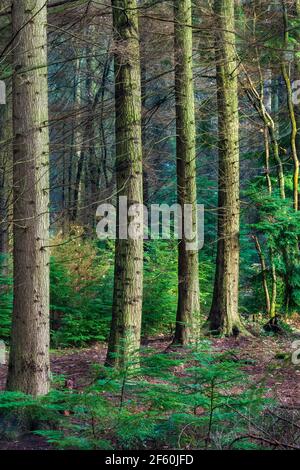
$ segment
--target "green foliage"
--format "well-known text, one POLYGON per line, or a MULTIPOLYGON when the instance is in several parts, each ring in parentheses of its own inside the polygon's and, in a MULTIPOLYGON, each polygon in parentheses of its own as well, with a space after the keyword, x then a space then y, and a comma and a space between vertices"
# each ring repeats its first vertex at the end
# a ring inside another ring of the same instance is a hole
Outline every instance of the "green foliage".
MULTIPOLYGON (((113 243, 87 241, 79 238, 72 242, 53 250, 51 261, 51 312, 52 342, 55 347, 79 346, 96 341, 106 340, 108 336, 111 317, 113 284, 113 243)), ((176 241, 152 240, 145 244, 144 263, 144 289, 143 312, 143 335, 168 334, 173 332, 175 323, 177 300, 177 246, 176 241)), ((201 300, 203 305, 209 304, 210 293, 209 288, 213 274, 213 263, 203 257, 199 271, 201 290, 201 300)))
POLYGON ((241 370, 234 355, 230 351, 225 354, 212 351, 208 341, 204 340, 193 350, 185 351, 180 349, 166 354, 154 352, 142 355, 141 369, 134 375, 112 369, 101 369, 95 369, 94 383, 83 391, 55 389, 48 396, 36 399, 20 394, 5 392, 0 395, 0 410, 12 416, 20 409, 30 411, 32 431, 42 436, 55 447, 66 449, 143 449, 160 448, 205 449, 250 448, 256 447, 252 440, 247 439, 235 440, 247 433, 250 421, 253 429, 268 401, 262 397, 263 391, 257 384, 252 385, 241 370))
POLYGON ((57 237, 52 245, 58 244, 52 251, 50 278, 51 294, 51 330, 52 344, 56 347, 66 347, 71 345, 80 346, 96 341, 104 341, 108 335, 111 311, 113 274, 113 250, 111 244, 107 245, 99 242, 86 240, 82 235, 81 229, 74 228, 74 237, 67 240, 57 237))
MULTIPOLYGON (((71 345, 80 346, 96 341, 102 341, 107 338, 111 316, 113 272, 113 251, 111 246, 107 247, 92 241, 85 241, 78 235, 75 239, 64 240, 60 237, 56 237, 52 242, 53 246, 50 268, 50 320, 52 345, 56 347, 66 347, 71 345)), ((2 256, 0 266, 4 267, 0 270, 0 339, 9 342, 13 299, 12 286, 12 269, 10 256, 2 256)))
POLYGON ((49 400, 51 394, 45 399, 36 399, 31 396, 18 392, 2 392, 0 395, 0 438, 6 440, 14 440, 19 438, 20 436, 36 429, 48 429, 57 427, 61 420, 59 412, 63 409, 62 405, 49 400))
POLYGON ((10 336, 11 320, 12 305, 13 301, 12 290, 12 285, 11 262, 9 256, 1 254, 0 257, 0 339, 7 342, 10 336))
MULTIPOLYGON (((267 264, 267 274, 269 281, 271 276, 270 255, 270 249, 274 254, 273 262, 275 266, 278 280, 277 293, 278 291, 277 305, 279 312, 286 313, 288 308, 290 312, 300 308, 300 263, 298 249, 298 241, 300 237, 300 214, 294 210, 291 199, 282 200, 276 191, 270 196, 265 189, 265 182, 264 178, 258 177, 247 193, 247 195, 255 206, 257 212, 257 216, 255 222, 247 225, 246 230, 251 233, 255 233, 259 234, 262 242, 262 248, 267 264), (286 304, 287 289, 289 296, 289 300, 288 307, 286 304)), ((253 251, 251 255, 252 262, 245 263, 245 254, 242 249, 242 262, 244 262, 248 267, 252 265, 252 281, 256 282, 256 286, 253 290, 253 299, 263 298, 260 282, 261 280, 261 270, 258 264, 257 254, 253 251), (252 264, 256 261, 256 265, 252 264)))
MULTIPOLYGON (((143 312, 143 322, 142 326, 144 335, 169 334, 174 331, 177 305, 177 290, 178 286, 177 271, 177 240, 152 240, 146 243, 144 258, 144 289, 143 312)), ((200 253, 201 262, 199 268, 199 276, 201 289, 200 293, 202 305, 208 305, 210 297, 210 289, 213 272, 213 263, 200 253)))
POLYGON ((143 310, 143 332, 147 334, 164 333, 169 333, 173 331, 175 322, 176 313, 177 291, 177 259, 175 242, 162 241, 159 240, 147 242, 144 257, 145 264, 144 279, 144 283, 145 287, 144 291, 143 310))
POLYGON ((110 320, 109 311, 104 302, 101 303, 102 297, 105 297, 106 291, 103 284, 103 279, 98 278, 98 284, 90 285, 83 280, 77 289, 73 287, 70 273, 52 257, 51 264, 51 332, 52 344, 56 347, 66 347, 72 345, 81 346, 94 341, 102 341, 106 339, 110 320))

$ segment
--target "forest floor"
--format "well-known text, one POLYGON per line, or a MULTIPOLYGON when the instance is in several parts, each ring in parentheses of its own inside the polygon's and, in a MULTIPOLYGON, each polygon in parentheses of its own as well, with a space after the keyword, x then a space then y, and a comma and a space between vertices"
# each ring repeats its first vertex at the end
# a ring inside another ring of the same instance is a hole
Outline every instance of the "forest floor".
MULTIPOLYGON (((300 410, 300 368, 292 363, 292 343, 298 338, 292 335, 273 337, 265 336, 246 338, 225 338, 212 340, 213 349, 218 352, 224 352, 228 350, 234 350, 234 354, 237 360, 243 360, 244 364, 242 368, 256 384, 263 381, 267 391, 267 396, 275 398, 280 407, 300 410)), ((68 349, 51 352, 51 367, 54 374, 63 375, 69 388, 81 390, 91 383, 93 379, 92 365, 104 362, 106 354, 106 344, 97 344, 92 347, 83 349, 68 349)), ((0 441, 0 449, 8 449, 19 450, 25 449, 44 450, 52 448, 42 437, 31 435, 26 435, 19 440, 10 442, 0 441)), ((167 338, 153 338, 144 343, 144 347, 159 352, 166 351, 171 341, 167 338)), ((0 364, 0 390, 4 389, 7 370, 7 366, 0 364)))

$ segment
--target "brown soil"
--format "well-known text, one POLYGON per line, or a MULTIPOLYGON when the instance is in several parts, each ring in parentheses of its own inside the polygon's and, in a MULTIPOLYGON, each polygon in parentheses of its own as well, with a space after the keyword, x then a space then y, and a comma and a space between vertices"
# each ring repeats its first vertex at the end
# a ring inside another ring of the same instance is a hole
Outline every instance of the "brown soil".
MULTIPOLYGON (((300 367, 293 364, 291 359, 293 339, 286 337, 253 337, 251 338, 231 338, 213 339, 213 344, 216 351, 232 351, 232 355, 235 360, 244 360, 243 370, 247 372, 253 381, 259 384, 263 383, 267 390, 267 395, 275 397, 281 407, 292 410, 300 409, 300 367)), ((106 352, 106 346, 101 343, 87 349, 54 351, 51 355, 51 365, 53 374, 63 374, 68 387, 81 390, 93 380, 92 364, 103 364, 106 352)), ((32 435, 26 435, 18 441, 8 442, 0 441, 0 450, 22 450, 26 449, 43 450, 52 449, 43 438, 32 435)), ((169 339, 159 339, 148 340, 145 345, 146 349, 150 348, 159 351, 166 351, 169 345, 169 339)), ((6 366, 0 365, 0 390, 4 389, 7 370, 6 366)), ((184 375, 184 370, 175 372, 184 375)))

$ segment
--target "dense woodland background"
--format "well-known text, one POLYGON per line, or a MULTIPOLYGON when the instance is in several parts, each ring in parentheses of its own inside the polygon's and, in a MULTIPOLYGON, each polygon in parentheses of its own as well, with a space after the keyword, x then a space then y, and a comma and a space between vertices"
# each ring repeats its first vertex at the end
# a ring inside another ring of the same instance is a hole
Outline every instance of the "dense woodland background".
POLYGON ((59 446, 66 448, 282 448, 299 449, 299 371, 290 356, 299 325, 300 300, 299 213, 300 112, 300 0, 178 0, 172 1, 98 0, 0 0, 0 79, 6 83, 7 101, 0 109, 0 336, 10 352, 8 371, 2 366, 3 391, 0 396, 0 436, 6 443, 3 448, 18 448, 17 437, 33 430, 43 437, 29 439, 28 448, 59 446), (118 195, 126 195, 129 201, 150 204, 192 203, 205 205, 205 244, 199 252, 186 252, 186 240, 111 241, 96 238, 96 208, 103 202, 117 204, 118 195))

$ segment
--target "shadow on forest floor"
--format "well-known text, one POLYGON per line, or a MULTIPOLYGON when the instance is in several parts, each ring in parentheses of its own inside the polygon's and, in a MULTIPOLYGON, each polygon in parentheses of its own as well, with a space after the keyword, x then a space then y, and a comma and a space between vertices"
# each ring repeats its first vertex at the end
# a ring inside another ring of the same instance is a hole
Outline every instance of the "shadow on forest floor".
MULTIPOLYGON (((265 337, 237 338, 212 338, 213 349, 219 352, 232 351, 233 360, 243 361, 242 371, 246 372, 254 383, 264 382, 267 391, 266 395, 275 398, 279 406, 291 410, 300 410, 300 368, 292 363, 292 344, 294 339, 292 336, 274 337, 263 336, 265 337)), ((104 362, 106 354, 106 344, 96 344, 92 347, 83 349, 68 349, 51 351, 51 367, 54 374, 64 376, 68 387, 81 390, 90 384, 93 379, 92 365, 104 362)), ((8 442, 0 442, 0 449, 24 450, 31 449, 37 450, 42 449, 51 449, 51 446, 40 436, 26 435, 18 441, 8 442)), ((167 351, 170 344, 170 338, 153 338, 144 342, 145 352, 149 348, 153 351, 162 352, 167 351)), ((7 366, 0 365, 0 390, 4 390, 7 370, 7 366)), ((184 370, 177 370, 176 374, 185 374, 184 370)))

